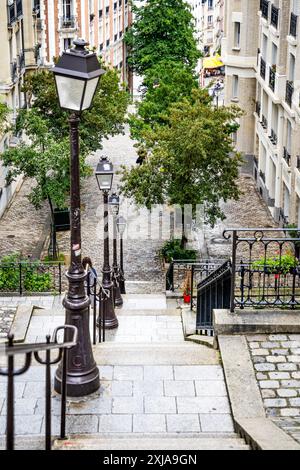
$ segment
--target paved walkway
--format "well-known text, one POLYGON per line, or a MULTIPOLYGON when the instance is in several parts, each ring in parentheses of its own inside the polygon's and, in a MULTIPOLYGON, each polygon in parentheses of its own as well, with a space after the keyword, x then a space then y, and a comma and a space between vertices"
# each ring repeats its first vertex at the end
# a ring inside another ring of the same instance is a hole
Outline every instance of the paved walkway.
MULTIPOLYGON (((96 346, 94 353, 101 375, 101 389, 92 396, 81 399, 68 399, 67 431, 71 434, 97 435, 101 437, 109 435, 140 436, 169 436, 217 437, 228 439, 228 446, 232 444, 231 440, 236 438, 234 431, 223 373, 217 352, 204 346, 184 341, 180 310, 166 308, 166 298, 162 295, 140 296, 129 295, 125 300, 123 309, 118 311, 120 323, 118 330, 109 333, 106 343, 96 346)), ((40 436, 44 429, 44 369, 34 364, 28 372, 16 378, 16 433, 21 436, 40 436)), ((64 318, 62 309, 49 311, 37 309, 34 313, 26 337, 26 341, 39 341, 56 326, 62 323, 64 318)), ((0 378, 0 432, 3 436, 5 430, 5 380, 0 378)), ((53 392, 53 433, 58 433, 59 428, 60 400, 53 392)))

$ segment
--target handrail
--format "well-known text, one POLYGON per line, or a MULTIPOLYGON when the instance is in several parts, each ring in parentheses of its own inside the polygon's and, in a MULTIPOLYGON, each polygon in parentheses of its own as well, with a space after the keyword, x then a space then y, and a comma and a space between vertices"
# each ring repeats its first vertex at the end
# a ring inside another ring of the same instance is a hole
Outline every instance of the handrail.
POLYGON ((8 335, 8 342, 0 347, 0 353, 7 357, 7 368, 0 367, 0 375, 7 377, 7 413, 6 417, 7 421, 6 442, 6 450, 14 450, 14 441, 15 437, 14 426, 14 419, 15 415, 14 410, 15 405, 14 398, 14 377, 23 374, 30 368, 33 354, 37 362, 45 366, 45 450, 51 450, 51 365, 56 364, 62 359, 61 409, 60 437, 65 439, 66 429, 66 407, 67 385, 66 381, 67 365, 67 358, 68 350, 76 345, 78 340, 78 329, 73 325, 64 325, 56 328, 53 333, 51 342, 50 335, 46 335, 46 342, 41 343, 19 344, 14 344, 14 335, 8 335), (14 356, 23 353, 25 357, 23 366, 15 369, 14 356), (68 341, 58 342, 58 335, 59 331, 64 331, 64 338, 72 331, 72 338, 68 341), (50 352, 55 349, 60 351, 54 358, 51 358, 50 352), (40 357, 38 352, 46 352, 45 357, 40 357))
POLYGON ((228 260, 224 263, 203 280, 197 285, 197 291, 199 292, 211 284, 216 281, 225 274, 227 274, 231 271, 232 265, 230 260, 228 260))

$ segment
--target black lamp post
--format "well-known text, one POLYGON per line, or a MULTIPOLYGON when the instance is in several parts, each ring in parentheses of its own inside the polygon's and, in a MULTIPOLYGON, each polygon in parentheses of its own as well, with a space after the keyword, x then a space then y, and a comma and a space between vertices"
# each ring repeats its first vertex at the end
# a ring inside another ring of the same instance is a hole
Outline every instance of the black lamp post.
POLYGON ((117 260, 117 230, 116 221, 119 211, 120 198, 115 192, 109 197, 108 201, 111 211, 113 218, 113 266, 112 264, 113 272, 114 298, 115 306, 120 308, 123 304, 123 301, 119 285, 120 271, 117 260))
MULTIPOLYGON (((96 391, 100 386, 98 369, 93 356, 89 328, 89 305, 90 301, 85 291, 84 283, 86 276, 81 260, 81 228, 80 205, 80 178, 79 155, 79 139, 78 128, 81 111, 90 108, 100 77, 105 72, 100 69, 96 54, 90 52, 84 47, 88 44, 82 39, 74 41, 75 48, 64 52, 53 69, 59 101, 61 108, 71 111, 69 118, 71 151, 70 156, 70 164, 71 186, 70 190, 71 208, 71 263, 66 274, 69 284, 68 291, 63 301, 66 312, 66 323, 78 327, 78 344, 69 351, 67 367, 67 396, 84 396, 96 391)), ((60 364, 56 372, 54 388, 57 392, 61 393, 61 381, 62 369, 60 364)))
MULTIPOLYGON (((107 329, 112 329, 118 327, 118 322, 114 308, 114 290, 111 278, 111 270, 109 260, 109 241, 108 218, 108 194, 112 186, 113 174, 113 166, 106 156, 101 158, 97 166, 95 174, 99 188, 103 193, 104 209, 104 261, 102 271, 103 276, 102 280, 102 284, 104 291, 109 293, 109 295, 105 300, 101 300, 105 320, 104 327, 107 329)), ((98 324, 101 320, 99 317, 98 324)))
POLYGON ((118 231, 120 235, 120 258, 119 279, 119 285, 121 293, 122 294, 126 294, 125 285, 124 271, 123 262, 123 236, 126 226, 126 220, 123 216, 119 216, 117 219, 116 224, 118 231))

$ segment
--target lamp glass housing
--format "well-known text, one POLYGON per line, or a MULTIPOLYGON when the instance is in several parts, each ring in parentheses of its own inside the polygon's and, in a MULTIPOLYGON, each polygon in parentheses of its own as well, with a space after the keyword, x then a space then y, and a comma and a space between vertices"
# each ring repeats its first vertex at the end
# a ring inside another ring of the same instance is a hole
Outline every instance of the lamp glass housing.
POLYGON ((126 220, 123 216, 119 216, 117 219, 116 223, 118 231, 121 234, 119 235, 123 235, 126 227, 126 220))
POLYGON ((119 196, 115 193, 113 193, 109 198, 108 202, 110 207, 111 213, 115 216, 117 216, 119 212, 119 208, 120 200, 119 196))
POLYGON ((95 174, 99 188, 100 190, 105 191, 110 191, 112 186, 113 176, 113 166, 111 162, 106 158, 108 157, 102 157, 97 166, 95 174))

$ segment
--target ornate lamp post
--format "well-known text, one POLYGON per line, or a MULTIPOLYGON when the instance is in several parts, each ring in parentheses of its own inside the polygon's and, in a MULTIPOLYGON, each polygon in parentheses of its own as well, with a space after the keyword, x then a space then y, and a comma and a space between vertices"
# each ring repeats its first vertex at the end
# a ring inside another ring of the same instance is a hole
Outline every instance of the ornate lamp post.
POLYGON ((122 294, 126 294, 125 286, 125 282, 123 264, 123 236, 126 226, 126 220, 123 216, 119 216, 117 219, 116 224, 118 231, 120 235, 120 259, 119 280, 119 285, 121 293, 122 294))
MULTIPOLYGON (((66 323, 78 327, 78 341, 77 346, 71 349, 68 355, 67 374, 67 396, 85 396, 95 391, 100 387, 99 372, 93 357, 89 329, 89 312, 88 308, 90 300, 86 294, 84 283, 86 276, 81 260, 81 228, 80 205, 80 178, 79 155, 79 138, 78 129, 81 112, 90 108, 100 77, 105 71, 100 69, 96 54, 90 52, 84 47, 88 44, 81 38, 73 42, 75 47, 63 53, 56 65, 52 70, 54 74, 57 92, 61 108, 72 112, 69 117, 70 133, 70 144, 71 148, 70 163, 71 187, 70 191, 71 207, 71 264, 66 274, 69 284, 68 291, 63 301, 66 312, 66 323)), ((61 392, 61 381, 62 369, 60 364, 56 372, 54 388, 57 392, 61 392)))
POLYGON ((119 211, 120 197, 115 193, 109 196, 108 202, 113 218, 113 266, 112 264, 113 272, 114 298, 115 306, 120 308, 123 304, 123 301, 119 285, 120 271, 117 260, 117 230, 116 221, 119 211))
MULTIPOLYGON (((111 329, 118 327, 118 321, 114 309, 114 293, 113 284, 111 278, 111 270, 109 262, 109 241, 108 218, 108 194, 112 186, 113 174, 113 166, 106 156, 101 158, 97 166, 95 174, 99 188, 103 193, 104 209, 104 260, 102 272, 103 276, 102 283, 104 291, 109 292, 109 297, 105 300, 103 300, 102 308, 105 309, 104 314, 105 321, 104 328, 111 329)), ((102 321, 99 317, 98 322, 102 321)))

